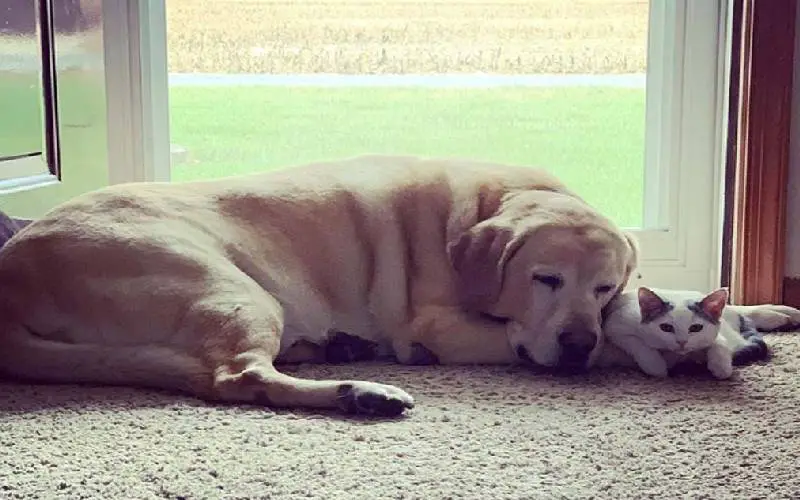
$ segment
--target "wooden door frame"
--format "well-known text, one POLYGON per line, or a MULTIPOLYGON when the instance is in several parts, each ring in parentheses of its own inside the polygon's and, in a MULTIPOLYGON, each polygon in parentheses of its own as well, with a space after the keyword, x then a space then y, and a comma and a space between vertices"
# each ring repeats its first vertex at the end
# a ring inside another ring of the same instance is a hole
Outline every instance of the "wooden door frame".
POLYGON ((734 21, 732 51, 727 162, 725 181, 725 217, 723 231, 722 282, 731 288, 733 300, 739 304, 784 303, 784 267, 786 247, 786 213, 790 147, 793 64, 795 41, 796 1, 732 0, 734 21))

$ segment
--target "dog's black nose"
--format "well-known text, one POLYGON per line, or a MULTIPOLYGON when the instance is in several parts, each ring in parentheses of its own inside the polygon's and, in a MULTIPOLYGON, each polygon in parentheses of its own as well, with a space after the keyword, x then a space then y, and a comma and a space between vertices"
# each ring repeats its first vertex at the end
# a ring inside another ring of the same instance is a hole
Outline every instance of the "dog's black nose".
POLYGON ((561 354, 559 360, 559 365, 572 367, 576 368, 585 366, 591 353, 595 347, 597 342, 597 336, 590 332, 562 332, 559 336, 559 343, 561 347, 561 354))

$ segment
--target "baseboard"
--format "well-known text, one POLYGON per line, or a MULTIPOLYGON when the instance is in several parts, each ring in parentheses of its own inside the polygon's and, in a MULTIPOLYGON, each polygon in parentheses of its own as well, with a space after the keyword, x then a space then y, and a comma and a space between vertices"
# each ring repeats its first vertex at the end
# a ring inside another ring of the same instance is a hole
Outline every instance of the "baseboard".
POLYGON ((800 277, 784 277, 783 282, 783 304, 800 308, 800 277))

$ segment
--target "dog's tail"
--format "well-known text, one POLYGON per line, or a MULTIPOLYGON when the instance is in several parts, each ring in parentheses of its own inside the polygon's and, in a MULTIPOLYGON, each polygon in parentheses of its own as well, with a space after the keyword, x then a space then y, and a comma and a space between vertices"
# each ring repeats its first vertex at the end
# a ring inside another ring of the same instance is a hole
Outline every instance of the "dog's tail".
POLYGON ((198 394, 208 390, 211 385, 211 373, 202 361, 166 347, 158 346, 117 346, 69 343, 41 338, 21 325, 0 325, 0 373, 9 378, 24 381, 44 383, 85 383, 111 385, 139 386, 198 394))
POLYGON ((734 312, 739 315, 748 319, 758 331, 766 332, 773 331, 783 331, 796 329, 800 329, 800 310, 789 306, 779 305, 765 304, 763 305, 751 305, 747 306, 739 305, 732 305, 726 306, 725 310, 734 312))

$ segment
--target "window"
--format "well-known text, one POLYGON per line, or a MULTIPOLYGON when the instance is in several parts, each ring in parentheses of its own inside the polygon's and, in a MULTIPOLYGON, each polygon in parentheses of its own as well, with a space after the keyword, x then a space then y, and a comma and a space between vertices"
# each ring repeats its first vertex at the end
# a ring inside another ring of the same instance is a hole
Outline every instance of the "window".
POLYGON ((648 1, 630 0, 624 2, 536 1, 530 2, 414 1, 228 2, 178 0, 166 3, 172 139, 187 149, 192 161, 173 166, 173 180, 205 178, 278 168, 293 163, 345 157, 366 152, 470 157, 548 167, 621 224, 642 225, 645 101, 648 1), (621 185, 627 196, 611 197, 606 194, 621 185))
POLYGON ((122 178, 181 180, 233 175, 319 159, 374 152, 465 156, 544 166, 556 173, 616 222, 637 232, 642 248, 641 283, 672 288, 708 288, 719 282, 720 176, 724 138, 728 19, 728 1, 653 0, 492 2, 395 0, 371 3, 330 0, 315 2, 219 2, 196 0, 170 0, 129 8, 123 13, 131 39, 134 110, 142 109, 133 134, 146 169, 119 173, 122 178), (163 111, 169 95, 169 126, 163 111))
POLYGON ((56 89, 53 6, 49 1, 12 1, 0 10, 0 108, 5 116, 0 123, 0 189, 8 189, 30 184, 37 184, 59 175, 59 161, 57 95, 56 89))
MULTIPOLYGON (((110 75, 116 74, 120 43, 112 31, 104 27, 116 18, 107 19, 104 12, 114 4, 111 0, 3 0, 0 14, 0 154, 9 161, 0 162, 0 206, 5 213, 21 217, 37 217, 56 205, 82 193, 107 185, 109 181, 109 165, 116 165, 121 154, 116 150, 110 157, 107 115, 117 119, 119 109, 107 109, 107 98, 121 94, 110 75)), ((123 105, 130 105, 130 99, 122 99, 123 105)), ((108 99, 114 106, 119 101, 108 99)))

